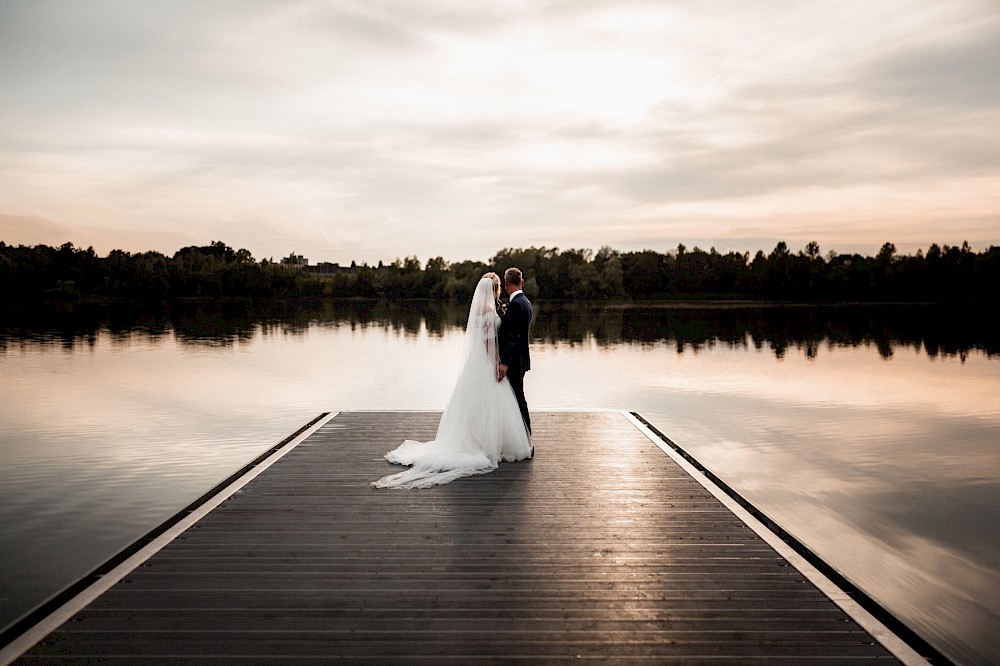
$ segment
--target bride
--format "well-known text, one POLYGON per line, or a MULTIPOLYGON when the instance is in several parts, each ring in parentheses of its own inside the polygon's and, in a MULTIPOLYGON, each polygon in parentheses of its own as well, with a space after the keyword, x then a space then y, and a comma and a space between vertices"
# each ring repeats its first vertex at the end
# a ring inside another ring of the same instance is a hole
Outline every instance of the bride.
POLYGON ((425 488, 446 483, 465 476, 488 473, 496 469, 499 461, 517 461, 532 457, 533 449, 508 378, 497 381, 498 371, 497 331, 501 320, 495 308, 500 288, 500 278, 493 272, 485 274, 477 284, 470 309, 465 338, 463 358, 458 379, 439 423, 435 439, 428 442, 406 441, 384 456, 391 462, 412 467, 372 483, 373 487, 425 488))

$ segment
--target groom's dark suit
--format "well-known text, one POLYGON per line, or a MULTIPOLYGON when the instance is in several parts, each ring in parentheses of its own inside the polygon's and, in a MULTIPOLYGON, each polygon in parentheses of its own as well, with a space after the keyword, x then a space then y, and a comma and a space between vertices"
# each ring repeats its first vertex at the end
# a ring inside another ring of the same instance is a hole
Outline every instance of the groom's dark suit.
POLYGON ((507 375, 521 412, 527 431, 531 433, 530 418, 524 394, 523 385, 524 374, 530 369, 529 337, 529 327, 534 313, 531 304, 523 293, 518 293, 508 304, 506 314, 502 320, 498 335, 500 362, 507 366, 507 375))

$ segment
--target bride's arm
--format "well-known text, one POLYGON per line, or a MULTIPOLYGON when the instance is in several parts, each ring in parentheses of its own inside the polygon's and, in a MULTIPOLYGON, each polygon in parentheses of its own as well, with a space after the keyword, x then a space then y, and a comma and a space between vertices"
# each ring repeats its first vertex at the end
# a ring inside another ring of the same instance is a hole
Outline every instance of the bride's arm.
POLYGON ((484 327, 485 331, 484 342, 486 346, 486 350, 494 369, 498 381, 502 381, 506 369, 500 362, 498 331, 501 320, 499 316, 492 312, 493 316, 487 318, 487 325, 484 327))

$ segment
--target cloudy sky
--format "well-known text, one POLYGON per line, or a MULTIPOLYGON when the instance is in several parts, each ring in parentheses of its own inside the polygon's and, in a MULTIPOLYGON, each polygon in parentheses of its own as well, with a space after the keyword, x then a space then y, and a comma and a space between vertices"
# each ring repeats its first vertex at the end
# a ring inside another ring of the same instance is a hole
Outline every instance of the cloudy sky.
POLYGON ((0 239, 13 244, 72 242, 105 253, 111 249, 172 251, 218 239, 262 257, 301 253, 314 262, 384 261, 405 256, 486 259, 502 247, 669 249, 678 244, 755 251, 785 240, 794 251, 815 239, 823 250, 874 252, 888 240, 904 252, 967 239, 977 251, 1000 242, 1000 4, 993 0, 766 0, 542 0, 474 2, 469 0, 0 0, 0 239))

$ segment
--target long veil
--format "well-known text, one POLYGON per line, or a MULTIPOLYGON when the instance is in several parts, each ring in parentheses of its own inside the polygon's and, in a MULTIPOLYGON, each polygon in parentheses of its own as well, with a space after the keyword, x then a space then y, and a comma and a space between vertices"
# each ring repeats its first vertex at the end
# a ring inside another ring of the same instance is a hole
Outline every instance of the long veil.
POLYGON ((494 284, 490 278, 484 277, 477 284, 470 307, 459 374, 460 377, 470 364, 488 363, 495 371, 498 361, 498 346, 497 335, 500 319, 496 311, 496 303, 494 293, 494 284))
POLYGON ((377 487, 428 487, 445 483, 461 477, 494 471, 501 459, 517 460, 530 456, 530 446, 508 382, 497 382, 496 375, 498 359, 497 335, 500 319, 496 311, 493 281, 485 276, 477 284, 469 311, 458 378, 438 426, 435 439, 429 442, 406 441, 385 456, 391 462, 413 466, 408 470, 387 476, 372 484, 377 487))

